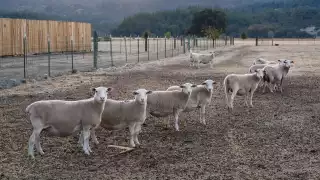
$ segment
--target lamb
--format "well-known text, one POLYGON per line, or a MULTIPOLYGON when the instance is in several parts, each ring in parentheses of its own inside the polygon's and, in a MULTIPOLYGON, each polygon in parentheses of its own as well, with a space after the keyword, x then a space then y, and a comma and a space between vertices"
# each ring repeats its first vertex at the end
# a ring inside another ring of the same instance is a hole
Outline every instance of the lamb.
MULTIPOLYGON (((175 119, 175 130, 179 132, 179 128, 178 121, 179 115, 185 108, 191 94, 192 88, 197 86, 190 83, 186 83, 182 85, 179 87, 183 90, 179 91, 180 90, 169 91, 153 91, 153 93, 148 96, 147 103, 147 110, 149 114, 155 117, 166 117, 172 114, 174 115, 175 119)), ((167 126, 169 124, 168 120, 167 118, 166 122, 167 126)))
POLYGON ((252 102, 252 98, 254 93, 257 88, 259 83, 262 79, 264 76, 266 72, 262 69, 256 69, 254 73, 248 74, 230 74, 225 77, 224 81, 224 85, 226 101, 228 108, 228 110, 233 110, 233 102, 236 95, 242 96, 245 95, 245 106, 248 106, 247 102, 247 98, 250 93, 250 106, 253 107, 252 102), (232 92, 231 98, 228 98, 228 92, 232 92))
POLYGON ((77 131, 81 130, 83 132, 84 140, 84 144, 83 148, 84 152, 88 155, 92 152, 89 144, 90 130, 91 127, 94 135, 94 131, 99 125, 101 121, 101 115, 104 109, 108 93, 112 90, 112 88, 100 87, 96 88, 92 88, 94 95, 92 98, 75 101, 53 100, 43 100, 34 102, 28 106, 25 111, 30 115, 30 120, 32 124, 33 128, 33 132, 29 139, 28 155, 34 159, 34 147, 35 145, 37 150, 42 156, 44 153, 40 144, 40 134, 42 130, 46 130, 49 134, 53 136, 66 137, 71 135, 77 131))
POLYGON ((209 63, 210 64, 210 68, 212 68, 214 55, 215 55, 215 52, 208 54, 194 53, 190 48, 190 66, 194 66, 196 62, 197 64, 197 68, 199 68, 199 65, 200 63, 207 64, 209 63))
MULTIPOLYGON (((249 73, 253 73, 256 71, 254 70, 261 69, 262 69, 268 65, 270 64, 254 64, 256 65, 252 65, 249 69, 249 73)), ((263 86, 268 80, 267 81, 267 76, 264 76, 262 80, 259 84, 259 87, 263 86)))
MULTIPOLYGON (((280 59, 278 60, 279 64, 272 66, 269 65, 263 68, 266 73, 266 82, 270 83, 269 84, 269 89, 273 94, 273 90, 276 90, 276 86, 277 82, 279 84, 279 88, 281 93, 283 92, 282 86, 283 80, 288 73, 290 68, 293 63, 294 65, 294 61, 285 59, 280 59), (273 84, 273 88, 272 90, 270 86, 272 84, 273 84)), ((267 85, 266 83, 264 84, 263 93, 265 92, 265 88, 267 85)))
POLYGON ((277 62, 275 61, 269 61, 263 58, 256 58, 258 59, 254 60, 253 65, 262 64, 277 64, 277 62))
POLYGON ((117 130, 122 129, 129 126, 130 136, 130 146, 135 148, 136 144, 140 145, 138 138, 138 136, 141 130, 141 125, 145 122, 146 116, 147 96, 153 92, 145 89, 139 89, 135 91, 134 90, 133 94, 136 98, 132 100, 119 101, 117 100, 107 99, 105 103, 106 108, 104 110, 102 114, 101 122, 100 126, 106 129, 111 130, 117 130))
MULTIPOLYGON (((210 105, 211 101, 213 88, 213 84, 216 84, 216 82, 212 80, 208 79, 209 80, 205 80, 201 85, 197 85, 197 87, 193 88, 188 102, 183 112, 190 112, 196 109, 197 109, 201 108, 200 113, 200 123, 202 123, 205 125, 206 125, 205 118, 205 109, 207 105, 210 105)), ((167 89, 167 91, 170 91, 177 90, 181 91, 181 88, 178 86, 172 86, 167 89)))

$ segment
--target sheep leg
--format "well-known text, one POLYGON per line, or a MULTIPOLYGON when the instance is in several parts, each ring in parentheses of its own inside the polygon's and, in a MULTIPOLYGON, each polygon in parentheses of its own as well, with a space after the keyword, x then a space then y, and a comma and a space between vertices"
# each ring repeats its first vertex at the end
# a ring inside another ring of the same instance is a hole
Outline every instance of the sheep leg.
POLYGON ((205 125, 206 125, 205 116, 205 105, 202 105, 200 111, 200 122, 201 122, 205 125))
POLYGON ((135 130, 134 139, 133 139, 135 143, 135 144, 140 145, 140 143, 138 139, 138 136, 141 131, 141 124, 137 123, 135 125, 135 130))
POLYGON ((281 94, 283 91, 282 84, 283 82, 283 78, 282 76, 279 87, 281 94))
POLYGON ((252 100, 254 92, 254 90, 251 90, 250 95, 250 100, 249 104, 250 102, 250 107, 253 108, 252 100))
POLYGON ((231 96, 229 105, 230 105, 231 110, 233 110, 233 103, 238 90, 238 88, 234 88, 231 96))
POLYGON ((28 149, 28 155, 31 156, 32 159, 34 159, 34 149, 35 143, 37 147, 36 147, 38 152, 42 155, 44 154, 39 142, 40 140, 39 136, 41 131, 43 130, 41 129, 34 129, 29 139, 28 146, 29 144, 28 149))
POLYGON ((83 130, 83 139, 84 143, 83 145, 83 149, 85 153, 85 154, 90 155, 90 152, 92 152, 90 147, 89 145, 90 131, 90 127, 84 127, 83 130))
POLYGON ((35 131, 34 129, 29 139, 28 146, 29 144, 28 151, 28 155, 32 157, 34 160, 34 152, 35 138, 35 131))
POLYGON ((41 129, 40 131, 36 131, 35 136, 35 142, 36 148, 39 154, 40 153, 42 155, 44 155, 44 153, 40 143, 40 137, 41 129))
POLYGON ((135 131, 135 124, 130 124, 129 126, 130 140, 129 145, 130 143, 130 147, 135 147, 134 139, 135 131))
POLYGON ((180 112, 184 111, 180 109, 178 109, 174 111, 175 123, 175 127, 176 131, 179 131, 179 127, 178 120, 180 112))
POLYGON ((244 99, 245 107, 248 107, 247 98, 248 100, 248 94, 247 92, 244 96, 244 99))
POLYGON ((95 129, 97 128, 92 128, 91 132, 93 141, 97 146, 99 144, 99 140, 98 142, 95 132, 95 129))
POLYGON ((83 147, 84 143, 83 137, 83 133, 84 132, 80 131, 78 143, 79 144, 83 147))

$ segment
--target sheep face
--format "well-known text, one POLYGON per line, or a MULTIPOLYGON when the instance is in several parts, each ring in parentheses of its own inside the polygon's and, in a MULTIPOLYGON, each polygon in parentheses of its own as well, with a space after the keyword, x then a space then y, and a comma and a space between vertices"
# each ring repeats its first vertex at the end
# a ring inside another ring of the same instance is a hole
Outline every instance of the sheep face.
POLYGON ((152 93, 152 91, 149 91, 145 89, 139 89, 133 92, 134 97, 135 95, 135 100, 139 103, 143 105, 146 104, 147 104, 147 95, 152 93))
POLYGON ((192 88, 196 87, 197 86, 190 83, 186 83, 182 85, 179 87, 183 89, 181 90, 185 93, 190 94, 192 92, 192 88))
POLYGON ((258 78, 259 77, 261 79, 266 75, 266 71, 263 69, 256 69, 255 72, 258 78))
POLYGON ((92 90, 94 93, 94 99, 97 103, 98 102, 104 103, 106 100, 109 92, 112 91, 112 88, 100 87, 96 87, 98 88, 92 88, 92 90))
POLYGON ((210 80, 210 79, 205 81, 201 84, 205 86, 205 87, 208 91, 212 91, 213 89, 213 84, 216 84, 216 82, 212 80, 210 80))
POLYGON ((290 68, 294 63, 294 61, 285 59, 279 59, 278 62, 282 65, 288 68, 290 68))

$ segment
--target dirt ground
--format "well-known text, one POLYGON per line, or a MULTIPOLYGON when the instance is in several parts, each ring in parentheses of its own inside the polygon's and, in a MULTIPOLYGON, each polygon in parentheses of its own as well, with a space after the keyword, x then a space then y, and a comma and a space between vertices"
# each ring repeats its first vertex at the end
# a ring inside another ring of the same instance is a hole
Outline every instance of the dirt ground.
POLYGON ((187 55, 182 55, 169 59, 141 64, 129 64, 121 68, 111 68, 92 73, 81 73, 73 75, 57 77, 44 82, 32 82, 10 89, 0 91, 0 179, 210 179, 214 180, 229 179, 286 179, 290 180, 307 179, 320 179, 320 100, 319 96, 320 90, 320 63, 319 59, 320 47, 311 45, 307 46, 250 46, 239 45, 231 47, 219 47, 213 70, 203 64, 200 69, 189 67, 187 55), (164 130, 163 118, 157 119, 152 117, 148 117, 139 138, 142 145, 131 152, 119 155, 120 150, 108 147, 110 144, 128 146, 128 129, 112 132, 99 128, 97 134, 100 145, 90 144, 94 153, 90 156, 86 156, 77 144, 77 135, 66 138, 60 138, 48 137, 44 132, 40 138, 45 155, 41 156, 37 154, 35 160, 27 158, 27 143, 32 131, 32 127, 24 111, 25 107, 32 102, 42 99, 81 99, 89 97, 89 88, 95 86, 109 86, 115 88, 110 97, 116 99, 126 99, 133 98, 132 92, 140 87, 152 90, 164 90, 169 86, 189 82, 198 84, 209 78, 218 82, 213 93, 212 105, 207 108, 206 115, 207 127, 199 123, 199 112, 182 113, 180 117, 180 132, 175 132, 172 120, 170 129, 164 130), (284 83, 284 93, 269 93, 263 94, 258 89, 253 98, 253 108, 243 108, 243 97, 236 97, 234 113, 227 112, 222 85, 224 77, 229 73, 246 73, 253 60, 258 57, 263 57, 273 61, 279 58, 287 58, 296 61, 295 65, 290 71, 284 83))

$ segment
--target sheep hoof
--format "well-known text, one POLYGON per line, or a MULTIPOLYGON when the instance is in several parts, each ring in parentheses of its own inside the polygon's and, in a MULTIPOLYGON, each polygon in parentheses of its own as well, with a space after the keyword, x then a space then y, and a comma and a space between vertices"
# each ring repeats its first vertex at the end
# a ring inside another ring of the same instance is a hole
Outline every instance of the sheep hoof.
POLYGON ((35 160, 35 158, 34 154, 29 154, 27 155, 31 158, 29 159, 35 160))

